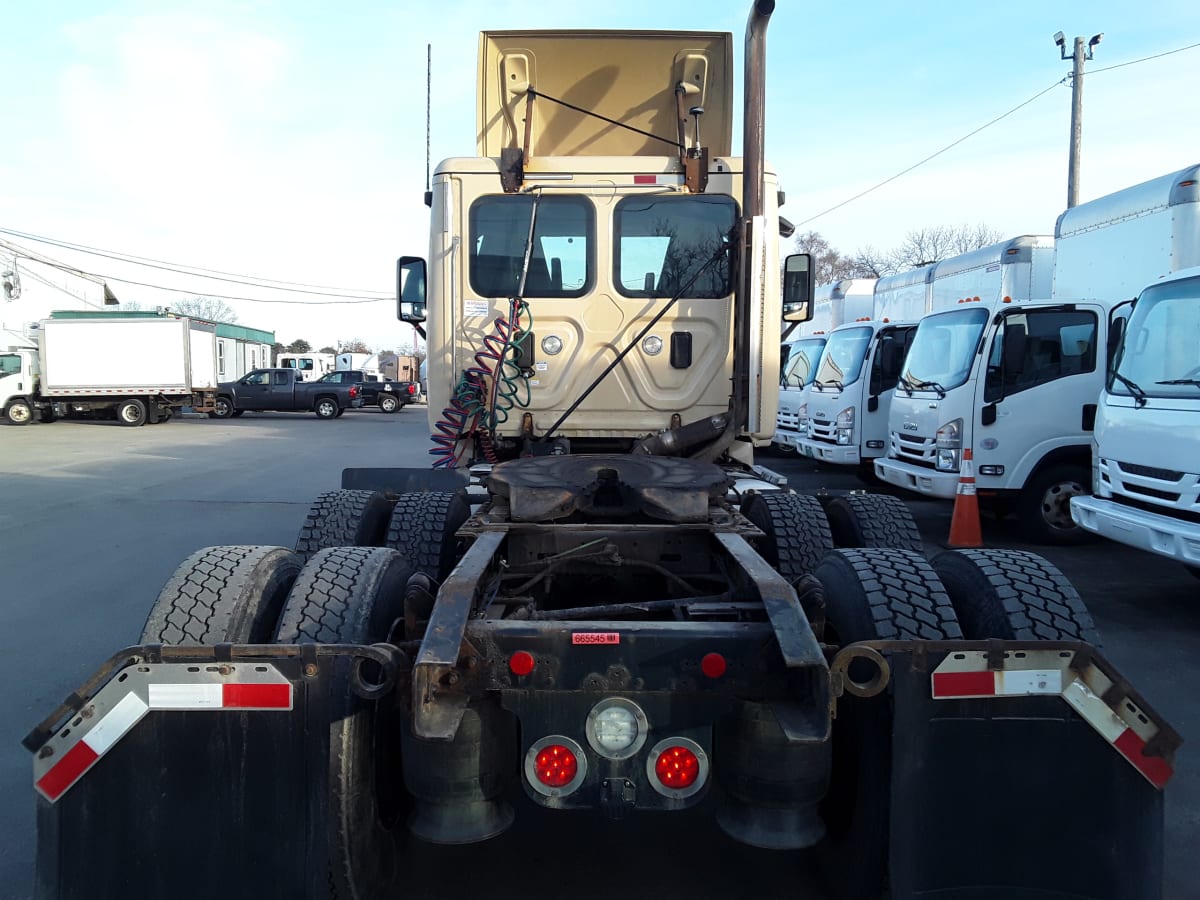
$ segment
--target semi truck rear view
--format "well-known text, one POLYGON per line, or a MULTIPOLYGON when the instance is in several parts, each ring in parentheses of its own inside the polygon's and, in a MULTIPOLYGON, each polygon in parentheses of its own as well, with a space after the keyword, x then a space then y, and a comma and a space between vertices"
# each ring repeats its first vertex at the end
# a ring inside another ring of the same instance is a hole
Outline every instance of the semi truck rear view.
MULTIPOLYGON (((766 28, 774 4, 759 0, 747 21, 743 157, 732 156, 732 35, 707 32, 484 32, 479 43, 479 155, 443 160, 433 176, 429 256, 399 259, 399 316, 428 331, 431 468, 344 470, 343 487, 317 497, 292 548, 234 545, 198 549, 163 587, 137 644, 120 652, 28 736, 39 812, 39 894, 48 897, 94 896, 95 889, 208 897, 233 885, 245 896, 378 897, 404 894, 409 868, 435 845, 481 845, 528 816, 611 818, 615 842, 631 817, 697 817, 739 843, 780 852, 819 869, 830 896, 1156 897, 1161 894, 1162 800, 1180 738, 1100 653, 1091 619, 1069 581, 1036 555, 995 551, 947 552, 928 561, 902 504, 841 502, 837 543, 821 498, 793 493, 753 459, 775 430, 781 317, 803 320, 812 304, 809 257, 778 258, 778 182, 763 160, 766 28), (153 821, 135 843, 108 822, 153 821)), ((502 873, 468 865, 443 872, 441 896, 460 896, 502 873)), ((663 828, 663 864, 694 858, 663 828)), ((580 869, 596 872, 598 847, 581 847, 580 869)))

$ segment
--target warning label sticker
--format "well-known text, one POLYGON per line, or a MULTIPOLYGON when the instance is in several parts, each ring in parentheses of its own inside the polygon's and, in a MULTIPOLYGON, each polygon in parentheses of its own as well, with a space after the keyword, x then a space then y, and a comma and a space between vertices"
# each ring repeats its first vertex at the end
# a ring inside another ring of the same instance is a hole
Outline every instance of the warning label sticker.
POLYGON ((577 645, 616 645, 620 643, 620 634, 616 632, 577 632, 572 634, 572 644, 577 645))

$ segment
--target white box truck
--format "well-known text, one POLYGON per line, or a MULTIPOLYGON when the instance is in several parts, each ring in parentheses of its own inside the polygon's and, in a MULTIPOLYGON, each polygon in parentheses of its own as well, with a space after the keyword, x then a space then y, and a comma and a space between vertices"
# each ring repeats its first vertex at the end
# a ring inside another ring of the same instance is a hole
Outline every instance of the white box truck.
POLYGON ((0 408, 9 424, 24 425, 39 417, 44 421, 79 415, 112 414, 121 425, 134 426, 164 421, 185 405, 200 411, 212 410, 217 386, 215 325, 173 316, 123 314, 68 315, 42 320, 36 330, 36 346, 12 347, 0 353, 0 408))
POLYGON ((891 413, 889 457, 876 461, 876 471, 884 481, 929 495, 951 499, 956 491, 963 449, 972 448, 979 501, 1001 512, 1016 512, 1030 538, 1041 543, 1071 543, 1088 535, 1072 517, 1072 499, 1091 493, 1093 433, 1107 365, 1121 329, 1111 327, 1120 307, 1155 280, 1200 260, 1200 231, 1195 214, 1195 166, 1071 208, 1058 217, 1049 286, 1043 261, 1052 258, 1048 242, 1005 250, 1015 278, 1005 278, 1004 297, 995 292, 950 311, 931 315, 921 322, 891 413), (1053 298, 1023 302, 1021 296, 1053 298))
POLYGON ((782 359, 779 401, 773 445, 778 451, 796 452, 799 435, 799 417, 806 390, 812 379, 830 331, 845 322, 872 314, 875 279, 843 279, 815 288, 812 319, 797 328, 798 336, 784 342, 786 356, 782 359))
POLYGON ((932 309, 932 264, 879 279, 874 286, 874 311, 833 329, 799 407, 797 448, 802 455, 829 463, 858 466, 863 480, 874 481, 873 460, 885 453, 890 404, 910 344, 920 318, 932 309))
MULTIPOLYGON (((1143 186, 1154 203, 1146 205, 1146 214, 1124 220, 1122 227, 1130 240, 1137 238, 1160 253, 1157 263, 1163 275, 1144 288, 1134 303, 1125 328, 1115 328, 1117 346, 1097 412, 1092 451, 1092 495, 1071 498, 1073 521, 1089 532, 1181 562, 1200 578, 1200 267, 1200 166, 1193 166, 1143 186)), ((1096 267, 1101 274, 1120 277, 1111 271, 1124 257, 1115 240, 1112 247, 1098 256, 1096 267)))

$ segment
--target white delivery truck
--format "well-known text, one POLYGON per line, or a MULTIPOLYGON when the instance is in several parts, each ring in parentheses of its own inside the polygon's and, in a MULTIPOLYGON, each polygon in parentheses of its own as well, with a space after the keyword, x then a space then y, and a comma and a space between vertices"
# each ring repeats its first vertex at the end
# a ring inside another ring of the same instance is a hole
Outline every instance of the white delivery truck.
POLYGON ((889 408, 907 352, 921 317, 931 310, 934 264, 878 279, 874 287, 874 312, 839 326, 830 333, 818 366, 799 406, 797 448, 802 455, 829 463, 859 466, 863 480, 874 480, 873 459, 883 455, 887 441, 889 408))
POLYGON ((212 410, 217 386, 215 325, 180 317, 121 313, 57 313, 37 325, 37 346, 14 347, 0 354, 0 408, 9 424, 25 425, 38 415, 44 423, 58 417, 97 413, 114 415, 120 424, 133 427, 167 420, 175 409, 188 406, 199 411, 212 410))
POLYGON ((277 367, 297 370, 297 379, 304 381, 314 381, 335 370, 335 354, 325 353, 307 352, 309 353, 280 353, 277 359, 277 367))
MULTIPOLYGON (((1073 496, 1070 509, 1075 522, 1090 532, 1179 561, 1200 578, 1200 267, 1200 179, 1200 166, 1194 166, 1145 186, 1159 201, 1146 207, 1150 214, 1125 220, 1125 231, 1143 230, 1151 246, 1170 249, 1158 262, 1163 273, 1179 270, 1150 283, 1137 297, 1125 329, 1116 328, 1119 341, 1098 408, 1092 448, 1092 496, 1073 496)), ((1096 261, 1101 272, 1120 258, 1115 247, 1096 261)))
POLYGON ((775 449, 796 452, 799 436, 800 414, 805 401, 806 390, 811 382, 830 331, 845 322, 870 315, 873 308, 875 279, 844 279, 816 287, 814 293, 813 317, 798 328, 799 336, 783 342, 788 351, 781 368, 779 403, 776 430, 772 442, 775 449))
POLYGON ((1048 543, 1076 538, 1065 496, 1087 479, 1087 446, 1103 364, 1098 353, 1110 304, 1097 300, 1074 304, 1050 300, 1054 268, 1054 239, 1026 235, 937 263, 932 287, 934 312, 922 319, 911 346, 889 416, 888 454, 874 462, 879 479, 922 494, 949 499, 956 494, 964 448, 972 448, 980 499, 1016 506, 1031 537, 1048 543))
POLYGON ((345 352, 336 354, 334 370, 341 371, 360 370, 366 374, 381 377, 379 354, 356 352, 345 352))

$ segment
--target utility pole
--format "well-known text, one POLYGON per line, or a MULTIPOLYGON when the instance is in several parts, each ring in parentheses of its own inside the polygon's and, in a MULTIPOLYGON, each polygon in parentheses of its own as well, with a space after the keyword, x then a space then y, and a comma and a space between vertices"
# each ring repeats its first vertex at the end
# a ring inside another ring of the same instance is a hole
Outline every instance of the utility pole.
POLYGON ((1066 50, 1064 34, 1060 31, 1055 34, 1054 39, 1063 60, 1073 59, 1071 131, 1068 176, 1068 196, 1067 207, 1072 208, 1078 204, 1079 190, 1079 177, 1082 123, 1082 95, 1084 68, 1084 61, 1093 59, 1093 48, 1102 41, 1103 33, 1098 33, 1085 43, 1085 39, 1078 35, 1074 40, 1073 52, 1069 57, 1066 50))

